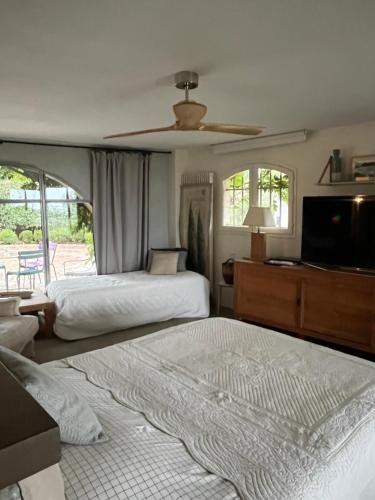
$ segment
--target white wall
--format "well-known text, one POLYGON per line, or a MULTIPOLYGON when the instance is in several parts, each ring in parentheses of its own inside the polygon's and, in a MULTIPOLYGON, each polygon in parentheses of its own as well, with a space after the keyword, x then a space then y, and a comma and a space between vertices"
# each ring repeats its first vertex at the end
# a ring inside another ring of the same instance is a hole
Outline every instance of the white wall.
MULTIPOLYGON (((91 180, 90 167, 91 163, 90 150, 85 148, 75 148, 52 146, 41 146, 20 144, 4 143, 0 145, 0 164, 36 167, 62 180, 75 189, 84 199, 91 200, 91 180)), ((150 164, 150 246, 163 247, 174 243, 171 239, 171 233, 175 226, 174 211, 171 205, 171 194, 175 190, 171 189, 172 176, 171 154, 152 154, 150 164)))
POLYGON ((150 164, 149 195, 149 247, 162 248, 168 247, 173 243, 171 240, 171 230, 173 230, 174 222, 173 211, 171 205, 171 186, 172 170, 171 155, 165 154, 158 154, 156 153, 151 156, 150 164))
MULTIPOLYGON (((268 235, 268 256, 300 256, 302 209, 302 197, 310 195, 375 194, 375 185, 365 185, 325 187, 315 185, 333 148, 341 148, 347 172, 350 168, 350 160, 352 156, 360 155, 375 154, 375 122, 351 126, 325 129, 311 133, 306 142, 228 154, 214 155, 209 147, 192 150, 176 151, 174 157, 176 198, 175 205, 177 214, 179 209, 179 193, 180 177, 183 173, 207 170, 215 172, 214 201, 214 252, 216 280, 221 278, 221 265, 229 256, 234 255, 238 258, 250 255, 250 234, 244 229, 226 229, 221 227, 222 213, 221 200, 223 179, 249 165, 260 163, 267 163, 283 166, 295 171, 294 231, 292 235, 268 235)), ((223 300, 230 306, 230 296, 223 300)))
POLYGON ((73 148, 53 146, 40 146, 20 144, 4 143, 0 145, 0 163, 17 165, 22 166, 33 166, 53 175, 70 185, 85 199, 91 199, 90 186, 90 150, 83 148, 73 148))

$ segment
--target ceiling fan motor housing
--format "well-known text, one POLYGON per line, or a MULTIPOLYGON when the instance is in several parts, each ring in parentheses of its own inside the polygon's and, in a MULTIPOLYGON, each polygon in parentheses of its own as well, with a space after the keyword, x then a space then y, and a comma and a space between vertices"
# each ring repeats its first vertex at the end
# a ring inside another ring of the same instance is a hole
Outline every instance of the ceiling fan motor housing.
POLYGON ((194 89, 198 87, 199 80, 199 76, 198 73, 190 71, 182 71, 175 74, 175 86, 179 89, 190 89, 188 90, 194 89))

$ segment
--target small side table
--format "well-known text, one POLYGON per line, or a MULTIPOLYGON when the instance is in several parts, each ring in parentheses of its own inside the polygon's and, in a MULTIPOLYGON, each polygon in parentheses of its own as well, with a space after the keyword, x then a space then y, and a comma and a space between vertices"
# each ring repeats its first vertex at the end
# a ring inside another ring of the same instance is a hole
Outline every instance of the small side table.
POLYGON ((233 284, 227 284, 227 283, 223 281, 219 281, 217 285, 217 315, 220 315, 221 309, 222 296, 222 292, 224 288, 233 288, 233 284))
POLYGON ((45 295, 41 294, 35 294, 29 299, 22 299, 19 306, 19 313, 24 314, 35 312, 43 312, 45 321, 40 325, 40 332, 47 337, 53 336, 53 327, 55 320, 56 315, 55 308, 55 303, 45 295))

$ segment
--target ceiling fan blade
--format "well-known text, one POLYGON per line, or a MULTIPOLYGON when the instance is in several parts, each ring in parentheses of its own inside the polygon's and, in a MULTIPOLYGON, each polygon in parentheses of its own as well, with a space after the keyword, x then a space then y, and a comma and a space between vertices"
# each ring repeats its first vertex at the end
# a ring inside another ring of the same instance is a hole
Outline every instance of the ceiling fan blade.
POLYGON ((173 124, 173 125, 165 127, 149 129, 142 130, 125 133, 109 135, 104 137, 103 139, 107 139, 118 138, 133 136, 138 135, 151 133, 158 132, 170 131, 175 130, 177 129, 176 124, 173 124))
POLYGON ((264 129, 260 127, 240 125, 229 124, 215 123, 202 123, 199 127, 199 131, 204 131, 224 133, 232 134, 245 135, 251 135, 251 136, 260 134, 264 129))

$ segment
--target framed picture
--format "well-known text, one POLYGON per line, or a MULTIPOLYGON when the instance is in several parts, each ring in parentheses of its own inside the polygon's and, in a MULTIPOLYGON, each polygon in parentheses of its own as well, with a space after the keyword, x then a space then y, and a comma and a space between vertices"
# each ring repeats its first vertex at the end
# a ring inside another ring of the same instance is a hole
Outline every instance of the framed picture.
POLYGON ((374 155, 362 156, 352 157, 352 173, 354 181, 375 181, 375 153, 374 155))

